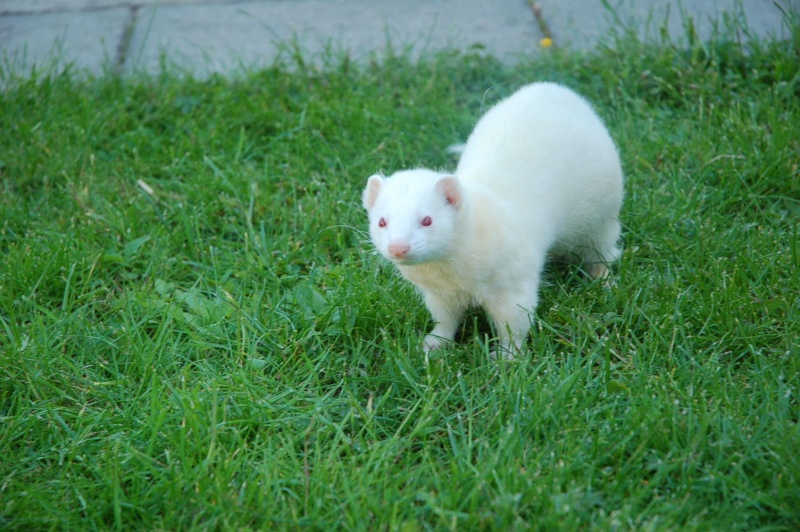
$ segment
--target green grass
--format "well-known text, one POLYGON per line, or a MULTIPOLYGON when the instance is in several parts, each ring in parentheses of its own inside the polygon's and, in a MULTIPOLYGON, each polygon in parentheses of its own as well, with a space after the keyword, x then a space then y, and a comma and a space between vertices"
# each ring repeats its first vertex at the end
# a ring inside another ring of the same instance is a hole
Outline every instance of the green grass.
POLYGON ((554 51, 511 68, 478 54, 442 54, 413 63, 400 55, 359 67, 340 57, 318 67, 293 64, 200 80, 168 68, 160 75, 123 77, 49 72, 20 76, 4 70, 0 125, 0 529, 467 529, 552 528, 753 530, 800 528, 800 274, 800 32, 795 24, 791 42, 726 39, 645 45, 623 35, 616 47, 585 55, 554 51), (527 82, 547 79, 565 82, 593 100, 620 147, 626 173, 625 250, 610 291, 567 270, 549 271, 526 359, 501 365, 488 358, 486 321, 480 312, 469 317, 457 347, 426 360, 419 348, 429 317, 414 291, 370 250, 359 194, 369 174, 414 166, 453 167, 443 147, 464 139, 483 108, 527 82))

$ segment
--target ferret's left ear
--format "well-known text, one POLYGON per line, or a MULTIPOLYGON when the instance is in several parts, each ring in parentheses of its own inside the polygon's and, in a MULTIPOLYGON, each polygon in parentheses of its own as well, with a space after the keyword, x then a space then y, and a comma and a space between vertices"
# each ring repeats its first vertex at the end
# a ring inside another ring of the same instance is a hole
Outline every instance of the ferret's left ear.
POLYGON ((454 176, 445 176, 436 181, 436 190, 442 194, 446 199, 447 203, 457 210, 462 205, 462 193, 460 185, 457 178, 454 176))
POLYGON ((362 202, 365 209, 369 210, 374 206, 383 183, 383 176, 376 174, 369 178, 362 195, 362 202))

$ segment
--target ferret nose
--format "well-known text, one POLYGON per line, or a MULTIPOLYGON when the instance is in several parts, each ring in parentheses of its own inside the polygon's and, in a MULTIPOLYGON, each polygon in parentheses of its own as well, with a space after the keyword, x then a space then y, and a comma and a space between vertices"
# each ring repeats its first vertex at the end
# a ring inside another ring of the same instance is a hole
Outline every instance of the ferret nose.
POLYGON ((410 245, 405 242, 396 243, 398 242, 393 242, 388 245, 388 251, 391 256, 395 258, 401 258, 408 254, 410 250, 410 245))

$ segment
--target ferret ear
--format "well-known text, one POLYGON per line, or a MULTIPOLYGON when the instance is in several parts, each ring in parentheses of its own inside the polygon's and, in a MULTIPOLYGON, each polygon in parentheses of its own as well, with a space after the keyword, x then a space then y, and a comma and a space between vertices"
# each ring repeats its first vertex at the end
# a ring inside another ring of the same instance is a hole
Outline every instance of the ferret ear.
POLYGON ((383 183, 383 176, 376 174, 369 178, 362 195, 362 202, 365 209, 370 210, 374 205, 376 201, 383 183))
POLYGON ((437 181, 435 186, 437 191, 444 195, 448 204, 457 209, 462 205, 462 191, 458 179, 454 176, 444 176, 437 181))

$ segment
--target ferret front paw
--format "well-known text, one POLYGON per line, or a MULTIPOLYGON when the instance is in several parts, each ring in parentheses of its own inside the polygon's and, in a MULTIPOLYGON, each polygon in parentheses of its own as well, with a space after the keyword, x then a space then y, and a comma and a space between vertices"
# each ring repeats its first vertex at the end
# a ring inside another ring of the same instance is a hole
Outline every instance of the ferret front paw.
POLYGON ((443 348, 448 342, 448 340, 444 338, 430 334, 425 336, 422 346, 424 352, 426 353, 443 348))

